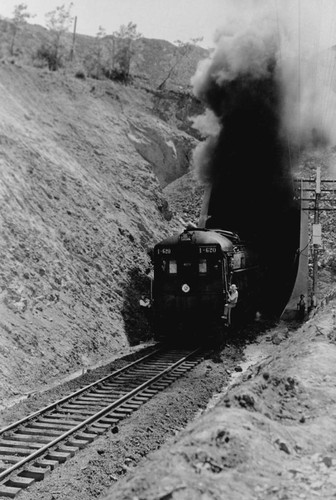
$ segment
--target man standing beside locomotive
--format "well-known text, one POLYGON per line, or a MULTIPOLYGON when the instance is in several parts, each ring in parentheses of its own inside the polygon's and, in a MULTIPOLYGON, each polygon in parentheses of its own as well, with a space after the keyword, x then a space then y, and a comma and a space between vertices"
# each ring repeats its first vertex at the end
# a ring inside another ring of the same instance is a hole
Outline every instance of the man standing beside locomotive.
POLYGON ((228 296, 228 300, 224 307, 224 313, 222 317, 222 318, 226 320, 228 325, 232 324, 231 323, 231 310, 236 306, 238 299, 238 292, 237 288, 235 284, 231 284, 233 285, 230 285, 228 296))

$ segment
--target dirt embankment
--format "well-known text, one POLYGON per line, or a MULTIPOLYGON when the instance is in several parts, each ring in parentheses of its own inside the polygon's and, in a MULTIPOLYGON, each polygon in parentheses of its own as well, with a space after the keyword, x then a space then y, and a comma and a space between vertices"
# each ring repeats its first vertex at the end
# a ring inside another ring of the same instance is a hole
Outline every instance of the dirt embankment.
POLYGON ((143 500, 165 499, 178 500, 197 499, 292 500, 300 498, 310 500, 317 498, 330 499, 335 498, 336 484, 336 448, 334 442, 336 427, 336 395, 335 386, 336 346, 335 342, 336 324, 335 301, 331 303, 300 328, 289 332, 285 327, 280 327, 246 350, 246 371, 223 393, 215 407, 182 431, 173 444, 152 455, 144 466, 114 487, 105 499, 110 500, 132 499, 143 500))
POLYGON ((76 79, 66 72, 52 73, 42 70, 3 63, 0 67, 0 167, 1 228, 0 257, 0 364, 1 398, 11 398, 37 389, 56 377, 99 362, 115 354, 124 346, 135 344, 148 337, 148 326, 139 315, 138 300, 141 291, 148 291, 148 248, 167 234, 181 227, 181 222, 170 210, 162 191, 165 173, 173 166, 169 182, 189 169, 190 150, 195 142, 194 138, 159 119, 153 112, 152 94, 143 90, 107 82, 76 79))

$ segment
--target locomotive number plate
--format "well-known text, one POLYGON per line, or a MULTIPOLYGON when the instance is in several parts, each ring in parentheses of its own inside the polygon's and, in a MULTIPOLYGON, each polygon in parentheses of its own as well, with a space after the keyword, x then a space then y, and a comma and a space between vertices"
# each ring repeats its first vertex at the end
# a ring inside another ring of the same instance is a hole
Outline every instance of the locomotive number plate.
POLYGON ((157 251, 158 254, 161 255, 159 254, 166 255, 170 255, 171 253, 171 248, 158 248, 157 251))
POLYGON ((207 246, 205 247, 199 247, 199 253, 202 254, 215 254, 217 250, 216 246, 207 246))

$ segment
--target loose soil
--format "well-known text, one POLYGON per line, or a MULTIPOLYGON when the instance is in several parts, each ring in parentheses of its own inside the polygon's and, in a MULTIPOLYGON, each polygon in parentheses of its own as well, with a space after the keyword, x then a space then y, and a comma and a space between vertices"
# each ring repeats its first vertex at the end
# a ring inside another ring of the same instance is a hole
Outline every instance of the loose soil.
POLYGON ((336 346, 335 342, 336 322, 336 304, 334 300, 322 311, 298 328, 289 329, 284 324, 262 336, 245 350, 246 361, 243 374, 233 380, 218 398, 215 407, 205 412, 159 452, 152 454, 144 465, 110 490, 105 500, 150 500, 159 499, 190 500, 219 499, 256 500, 333 499, 336 495, 336 449, 334 437, 336 429, 336 393, 335 386, 336 346))

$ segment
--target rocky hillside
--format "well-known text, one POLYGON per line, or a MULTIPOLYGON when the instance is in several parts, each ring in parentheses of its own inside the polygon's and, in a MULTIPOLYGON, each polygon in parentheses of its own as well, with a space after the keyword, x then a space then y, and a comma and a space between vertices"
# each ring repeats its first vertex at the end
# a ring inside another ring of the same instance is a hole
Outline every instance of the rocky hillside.
MULTIPOLYGON (((148 268, 149 264, 148 249, 165 235, 182 227, 181 214, 170 209, 162 188, 187 172, 190 166, 191 151, 198 140, 177 127, 179 116, 173 121, 175 101, 171 106, 170 122, 165 121, 155 113, 154 95, 146 90, 107 81, 77 80, 70 71, 52 73, 47 70, 3 62, 0 67, 0 169, 1 173, 0 312, 0 375, 2 400, 31 392, 59 375, 64 375, 102 361, 129 344, 133 345, 149 337, 148 328, 138 310, 139 293, 149 289, 148 268)), ((172 100, 165 103, 166 113, 172 100)))

